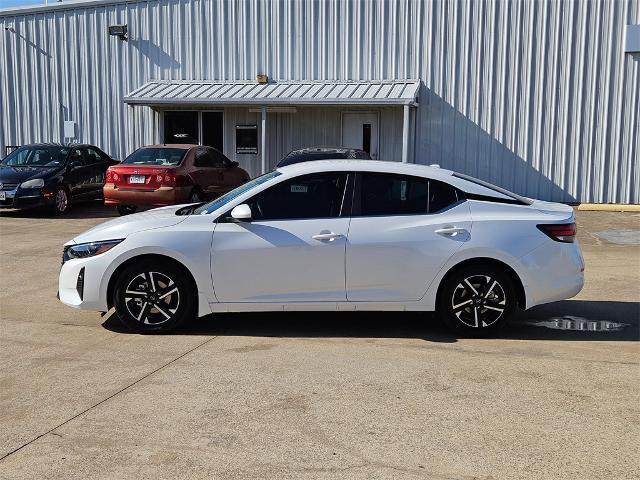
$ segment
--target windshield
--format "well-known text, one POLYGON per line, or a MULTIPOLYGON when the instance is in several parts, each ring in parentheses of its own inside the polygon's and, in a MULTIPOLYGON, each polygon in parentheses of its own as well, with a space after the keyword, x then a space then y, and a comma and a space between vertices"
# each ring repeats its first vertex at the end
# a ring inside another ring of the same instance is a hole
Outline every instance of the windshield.
POLYGON ((137 150, 127 157, 121 164, 140 165, 163 166, 175 166, 179 165, 188 150, 180 148, 154 147, 145 147, 137 150))
POLYGON ((25 146, 15 150, 2 160, 3 165, 19 167, 28 167, 32 166, 47 167, 54 167, 64 165, 70 148, 55 146, 25 146))
POLYGON ((193 214, 208 214, 222 207, 239 196, 268 181, 282 174, 276 171, 272 171, 254 179, 221 196, 214 200, 201 206, 194 210, 193 214))

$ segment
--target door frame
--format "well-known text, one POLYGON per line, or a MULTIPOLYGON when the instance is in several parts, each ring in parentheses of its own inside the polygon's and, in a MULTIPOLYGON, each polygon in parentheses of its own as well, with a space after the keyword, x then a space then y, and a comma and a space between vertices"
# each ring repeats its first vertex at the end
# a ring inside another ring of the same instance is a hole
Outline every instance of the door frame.
POLYGON ((375 110, 368 109, 364 110, 342 110, 340 120, 340 146, 344 146, 344 114, 375 114, 377 118, 377 133, 378 157, 378 161, 380 157, 381 146, 380 139, 380 122, 381 114, 380 110, 375 110))

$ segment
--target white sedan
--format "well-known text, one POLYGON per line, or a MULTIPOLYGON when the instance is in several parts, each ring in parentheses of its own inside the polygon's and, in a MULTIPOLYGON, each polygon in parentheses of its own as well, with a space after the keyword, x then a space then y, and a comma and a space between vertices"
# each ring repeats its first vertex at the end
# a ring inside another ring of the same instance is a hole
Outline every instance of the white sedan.
POLYGON ((104 312, 113 307, 121 320, 132 329, 144 332, 166 332, 193 318, 217 312, 336 310, 359 311, 439 311, 439 317, 452 327, 468 332, 490 332, 502 325, 517 307, 524 308, 575 296, 583 286, 584 263, 577 243, 573 209, 565 205, 528 199, 473 178, 435 167, 391 162, 351 160, 328 160, 289 165, 259 177, 207 204, 165 207, 109 221, 74 238, 65 245, 59 281, 59 298, 65 305, 104 312))

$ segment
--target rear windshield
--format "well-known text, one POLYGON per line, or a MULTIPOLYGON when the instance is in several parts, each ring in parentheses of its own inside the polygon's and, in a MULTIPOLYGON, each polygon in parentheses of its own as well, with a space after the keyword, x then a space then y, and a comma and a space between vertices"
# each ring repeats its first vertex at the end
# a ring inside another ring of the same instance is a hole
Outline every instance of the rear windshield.
POLYGON ((528 198, 519 195, 500 187, 485 181, 464 174, 458 173, 453 173, 454 177, 460 178, 479 185, 492 190, 496 192, 506 196, 524 205, 530 205, 534 202, 528 198))
POLYGON ((155 147, 146 147, 137 150, 125 159, 122 164, 159 166, 175 166, 179 165, 188 150, 179 148, 155 147))
POLYGON ((51 146, 25 146, 15 150, 2 160, 3 165, 22 167, 36 166, 45 167, 55 167, 63 165, 65 163, 69 148, 65 147, 51 146))

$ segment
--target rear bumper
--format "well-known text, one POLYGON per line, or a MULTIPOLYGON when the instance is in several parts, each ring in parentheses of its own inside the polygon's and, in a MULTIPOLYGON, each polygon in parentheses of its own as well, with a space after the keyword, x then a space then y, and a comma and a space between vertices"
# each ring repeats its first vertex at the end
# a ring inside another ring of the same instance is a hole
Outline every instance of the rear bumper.
POLYGON ((578 243, 563 243, 550 240, 518 260, 522 271, 527 272, 527 277, 524 285, 527 299, 525 308, 530 308, 536 305, 572 298, 580 292, 584 285, 584 261, 578 243))
POLYGON ((192 187, 160 187, 156 189, 142 189, 117 187, 113 184, 105 184, 103 188, 104 202, 107 205, 136 205, 165 206, 183 203, 187 201, 192 187))

